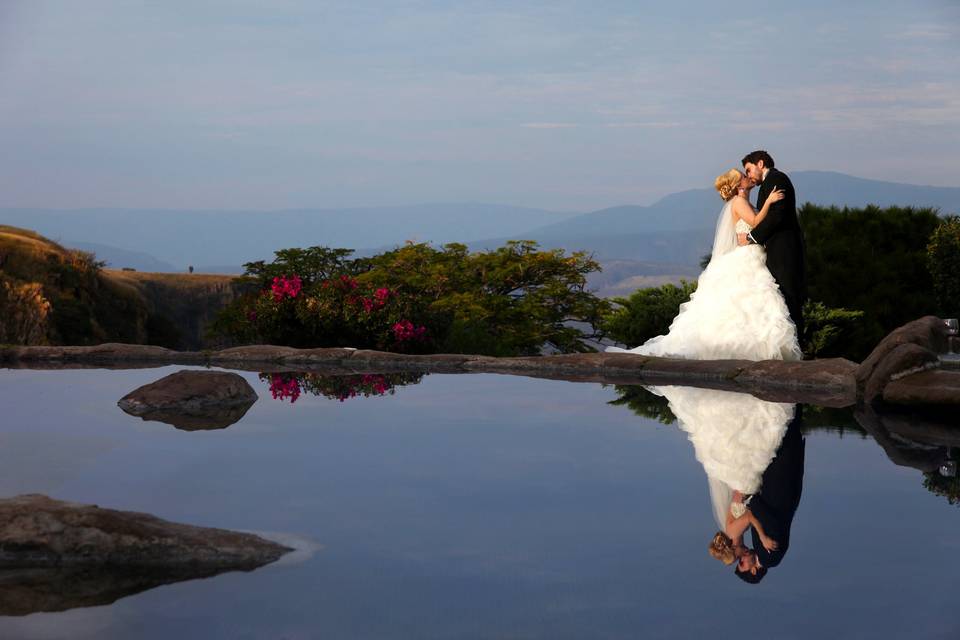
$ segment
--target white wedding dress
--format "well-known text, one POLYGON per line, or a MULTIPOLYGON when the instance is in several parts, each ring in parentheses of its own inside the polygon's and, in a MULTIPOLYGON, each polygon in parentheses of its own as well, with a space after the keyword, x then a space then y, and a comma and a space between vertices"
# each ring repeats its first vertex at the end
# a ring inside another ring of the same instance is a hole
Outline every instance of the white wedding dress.
POLYGON ((735 233, 751 231, 751 227, 740 218, 734 223, 731 211, 731 202, 727 202, 720 214, 710 262, 699 277, 697 288, 688 301, 682 304, 666 335, 656 336, 638 347, 627 350, 608 346, 607 352, 623 352, 666 357, 695 359, 802 360, 795 327, 777 283, 766 267, 766 253, 762 246, 752 244, 738 247, 735 233))
POLYGON ((746 494, 753 494, 762 490, 761 484, 763 473, 772 461, 797 408, 794 404, 768 402, 747 394, 716 390, 674 386, 646 387, 652 392, 667 398, 671 410, 677 418, 680 428, 685 431, 694 448, 695 455, 707 474, 714 516, 720 529, 725 531, 727 511, 730 507, 734 489, 746 494))

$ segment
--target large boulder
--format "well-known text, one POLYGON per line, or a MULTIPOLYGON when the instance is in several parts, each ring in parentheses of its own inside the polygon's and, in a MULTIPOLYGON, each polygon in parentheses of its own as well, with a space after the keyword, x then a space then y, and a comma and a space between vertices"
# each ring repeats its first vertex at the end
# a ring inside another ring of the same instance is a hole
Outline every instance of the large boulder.
POLYGON ((226 372, 186 370, 177 372, 134 390, 118 401, 118 406, 126 412, 144 419, 165 422, 183 430, 214 429, 223 428, 239 420, 259 397, 243 377, 235 373, 226 372))
POLYGON ((885 388, 892 380, 939 366, 939 354, 947 351, 950 336, 944 320, 933 316, 927 316, 903 325, 886 336, 856 370, 857 397, 867 403, 872 403, 882 399, 885 388))
POLYGON ((115 510, 57 500, 38 494, 29 494, 0 500, 0 569, 66 566, 169 567, 191 566, 197 568, 250 569, 275 561, 292 549, 250 534, 170 522, 148 514, 115 510))

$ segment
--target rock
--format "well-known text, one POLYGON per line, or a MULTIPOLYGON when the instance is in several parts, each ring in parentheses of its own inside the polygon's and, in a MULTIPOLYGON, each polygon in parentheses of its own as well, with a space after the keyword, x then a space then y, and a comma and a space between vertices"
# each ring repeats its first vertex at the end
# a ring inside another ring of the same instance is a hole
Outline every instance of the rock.
POLYGON ((6 347, 0 350, 0 361, 38 361, 67 362, 159 362, 163 363, 180 362, 202 362, 204 358, 203 353, 176 351, 157 346, 119 343, 106 343, 93 346, 36 346, 6 347))
POLYGON ((291 549, 250 534, 169 522, 148 514, 115 510, 55 500, 43 495, 31 494, 0 500, 0 569, 40 567, 115 565, 125 567, 173 567, 192 566, 198 568, 251 569, 277 560, 291 549))
POLYGON ((904 343, 896 346, 888 352, 872 371, 870 377, 865 380, 862 393, 863 400, 867 403, 872 403, 882 398, 886 387, 893 380, 909 374, 925 371, 939 366, 939 359, 936 353, 920 345, 912 343, 904 343))
POLYGON ((888 403, 903 405, 940 405, 960 408, 960 371, 951 371, 935 369, 903 377, 888 383, 884 388, 882 394, 883 400, 888 403))
POLYGON ((883 339, 857 369, 856 376, 858 398, 870 404, 882 397, 883 390, 892 378, 913 370, 935 367, 939 362, 937 354, 946 352, 950 336, 943 320, 934 316, 927 316, 906 324, 896 329, 883 339))
POLYGON ((259 397, 243 377, 235 373, 208 371, 179 371, 131 392, 118 401, 118 406, 127 413, 149 420, 155 420, 168 423, 185 430, 224 428, 240 419, 259 397))

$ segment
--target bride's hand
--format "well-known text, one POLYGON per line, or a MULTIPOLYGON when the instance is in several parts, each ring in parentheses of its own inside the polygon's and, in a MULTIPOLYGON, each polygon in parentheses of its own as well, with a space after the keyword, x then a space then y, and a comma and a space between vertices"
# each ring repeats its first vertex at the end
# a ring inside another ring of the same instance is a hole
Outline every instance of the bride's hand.
POLYGON ((767 200, 771 202, 777 202, 785 198, 785 195, 783 191, 775 188, 768 196, 767 200))
POLYGON ((778 543, 774 540, 768 537, 761 538, 761 542, 764 548, 769 552, 775 551, 778 547, 778 543))

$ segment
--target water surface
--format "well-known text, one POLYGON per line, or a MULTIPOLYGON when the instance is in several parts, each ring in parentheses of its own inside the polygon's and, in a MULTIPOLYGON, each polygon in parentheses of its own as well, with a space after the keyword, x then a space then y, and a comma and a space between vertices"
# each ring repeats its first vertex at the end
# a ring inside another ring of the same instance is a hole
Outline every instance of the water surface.
POLYGON ((316 386, 329 394, 271 397, 272 377, 243 373, 261 397, 239 422, 221 430, 188 431, 127 416, 115 404, 128 391, 184 367, 137 370, 0 370, 0 496, 39 492, 57 498, 145 512, 192 524, 296 535, 321 546, 307 560, 147 589, 108 605, 0 618, 0 638, 430 638, 845 637, 955 638, 960 632, 955 583, 960 570, 960 508, 924 488, 922 472, 893 464, 879 445, 840 414, 805 411, 810 424, 848 426, 843 432, 807 427, 803 495, 793 523, 788 555, 759 585, 747 585, 705 552, 715 526, 705 475, 684 432, 616 405, 615 387, 494 375, 435 375, 398 381, 324 381, 316 386))

